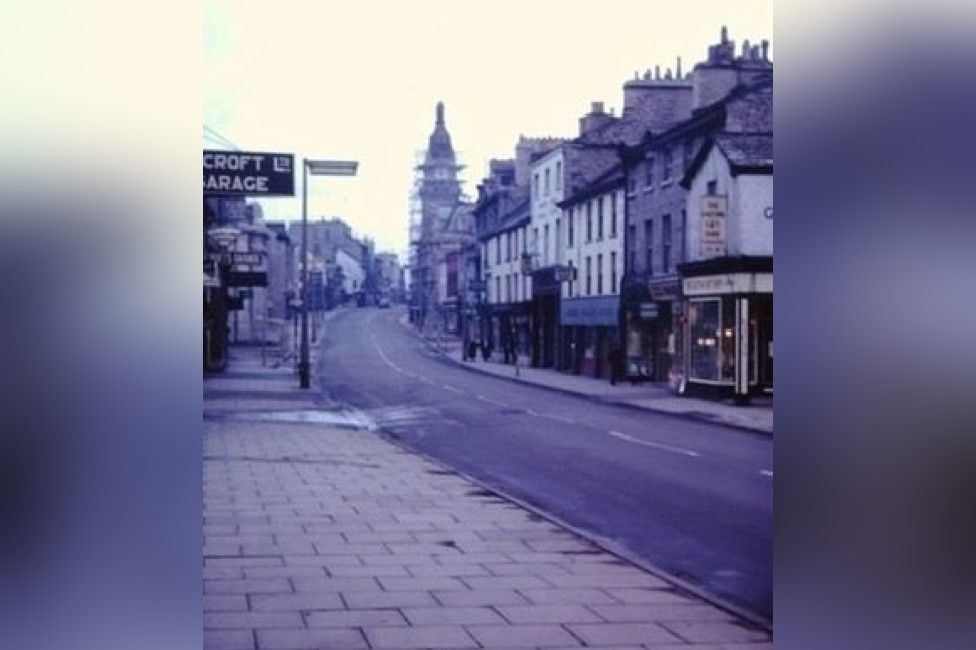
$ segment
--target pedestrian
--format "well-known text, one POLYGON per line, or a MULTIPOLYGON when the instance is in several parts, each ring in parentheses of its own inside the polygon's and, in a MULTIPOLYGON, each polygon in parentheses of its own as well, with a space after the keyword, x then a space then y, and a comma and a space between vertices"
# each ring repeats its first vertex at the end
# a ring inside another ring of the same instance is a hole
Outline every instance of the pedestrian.
POLYGON ((613 346, 609 352, 610 378, 610 384, 615 386, 618 375, 619 369, 621 363, 621 352, 619 346, 613 346))

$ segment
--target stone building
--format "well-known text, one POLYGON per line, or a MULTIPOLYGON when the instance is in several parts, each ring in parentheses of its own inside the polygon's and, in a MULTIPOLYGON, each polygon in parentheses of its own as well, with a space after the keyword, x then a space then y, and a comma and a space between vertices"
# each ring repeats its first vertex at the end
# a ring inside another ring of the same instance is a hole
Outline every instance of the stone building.
MULTIPOLYGON (((772 62, 768 60, 768 45, 743 45, 741 56, 734 55, 734 44, 723 27, 720 42, 709 47, 706 60, 696 65, 689 76, 647 75, 638 84, 649 96, 680 93, 688 99, 688 115, 669 125, 666 120, 646 132, 639 142, 621 150, 626 182, 625 274, 622 290, 622 313, 627 373, 632 377, 679 385, 685 374, 686 356, 684 303, 678 266, 688 260, 687 237, 688 218, 687 189, 679 182, 708 139, 717 133, 772 133, 772 62)), ((669 118, 682 117, 676 111, 669 118)))

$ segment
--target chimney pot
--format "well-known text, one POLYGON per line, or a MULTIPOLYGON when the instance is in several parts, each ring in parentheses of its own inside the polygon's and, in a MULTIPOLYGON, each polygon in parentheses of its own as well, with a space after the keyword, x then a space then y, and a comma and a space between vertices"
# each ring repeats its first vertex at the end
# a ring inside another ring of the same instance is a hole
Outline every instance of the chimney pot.
POLYGON ((765 39, 761 41, 762 61, 768 61, 768 53, 769 41, 765 39))
POLYGON ((750 51, 750 47, 749 40, 745 39, 742 46, 742 56, 746 59, 749 55, 750 51))
POLYGON ((660 67, 659 65, 655 65, 655 79, 660 80, 661 78, 660 71, 660 67))
POLYGON ((677 62, 676 71, 675 75, 677 79, 681 79, 682 78, 681 67, 681 57, 677 57, 677 62))
POLYGON ((591 103, 591 113, 602 114, 604 111, 604 105, 602 101, 595 101, 591 103))
POLYGON ((666 72, 665 79, 667 80, 671 80, 672 78, 672 71, 669 67, 666 72))
POLYGON ((721 43, 724 45, 728 43, 728 36, 727 27, 723 25, 721 28, 721 43))

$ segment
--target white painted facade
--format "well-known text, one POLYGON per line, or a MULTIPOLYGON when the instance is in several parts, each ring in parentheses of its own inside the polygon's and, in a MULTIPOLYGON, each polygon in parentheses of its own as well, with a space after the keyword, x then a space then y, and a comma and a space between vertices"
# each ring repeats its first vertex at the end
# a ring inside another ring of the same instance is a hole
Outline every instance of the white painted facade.
POLYGON ((533 268, 542 268, 566 263, 565 253, 566 229, 561 208, 556 204, 563 200, 566 184, 565 159, 564 147, 560 146, 533 162, 530 168, 531 193, 530 197, 529 250, 533 256, 533 268))
POLYGON ((561 263, 576 268, 576 276, 573 281, 562 283, 562 298, 616 295, 620 293, 620 286, 624 271, 624 221, 625 195, 623 187, 615 187, 564 210, 562 221, 566 228, 560 245, 566 250, 561 263), (572 235, 572 241, 570 246, 570 231, 572 235))
POLYGON ((717 146, 713 146, 701 168, 691 181, 687 197, 687 219, 685 247, 688 261, 698 261, 711 256, 703 256, 701 248, 702 224, 701 209, 703 197, 709 194, 708 183, 715 182, 714 195, 727 197, 725 254, 732 256, 773 256, 773 173, 760 174, 742 173, 736 176, 732 175, 729 162, 717 146))
POLYGON ((486 271, 485 275, 487 286, 487 300, 489 304, 501 304, 524 301, 531 299, 532 283, 531 275, 523 273, 522 255, 527 249, 526 245, 530 225, 523 225, 499 233, 487 239, 482 245, 481 255, 486 271))
POLYGON ((344 279, 342 287, 345 293, 349 295, 358 291, 362 288, 364 277, 364 273, 361 264, 357 260, 340 248, 336 252, 336 257, 335 261, 338 266, 342 268, 344 279))

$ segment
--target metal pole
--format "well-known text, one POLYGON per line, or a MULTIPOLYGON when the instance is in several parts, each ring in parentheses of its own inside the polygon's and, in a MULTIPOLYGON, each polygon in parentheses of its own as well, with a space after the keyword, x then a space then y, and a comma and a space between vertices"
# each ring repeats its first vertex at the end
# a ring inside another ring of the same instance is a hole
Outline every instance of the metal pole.
POLYGON ((308 325, 308 300, 309 296, 308 285, 307 253, 308 245, 307 238, 308 234, 307 223, 307 161, 303 158, 302 223, 301 278, 302 293, 301 298, 301 335, 299 368, 300 388, 305 389, 310 388, 309 334, 308 325))

